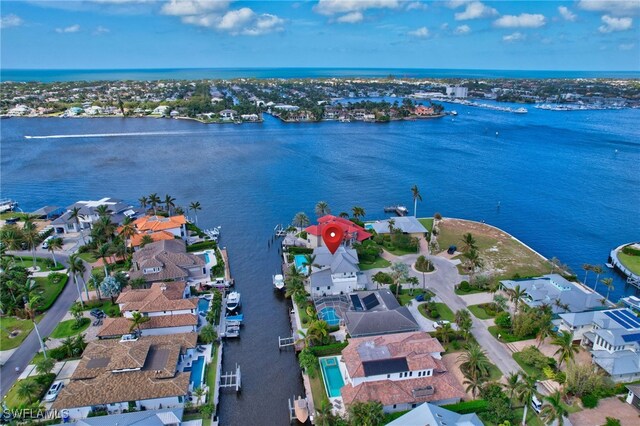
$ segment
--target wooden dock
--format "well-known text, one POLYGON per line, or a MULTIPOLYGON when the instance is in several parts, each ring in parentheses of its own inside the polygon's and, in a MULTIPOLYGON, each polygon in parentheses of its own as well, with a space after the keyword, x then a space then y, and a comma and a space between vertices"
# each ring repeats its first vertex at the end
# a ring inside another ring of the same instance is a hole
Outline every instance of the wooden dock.
POLYGON ((225 265, 225 279, 228 281, 232 281, 232 277, 231 276, 229 262, 227 250, 226 248, 221 248, 223 249, 219 249, 223 260, 225 265))
POLYGON ((408 214, 408 210, 406 206, 400 205, 391 205, 393 206, 388 206, 384 207, 384 212, 387 213, 394 213, 400 217, 405 216, 408 214))

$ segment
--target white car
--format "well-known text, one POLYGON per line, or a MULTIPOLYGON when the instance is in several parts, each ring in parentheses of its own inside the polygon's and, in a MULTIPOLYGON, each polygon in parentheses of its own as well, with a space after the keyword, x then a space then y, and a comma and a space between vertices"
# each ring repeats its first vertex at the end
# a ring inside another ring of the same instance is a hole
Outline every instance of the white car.
POLYGON ((450 321, 444 320, 440 320, 433 323, 433 327, 436 329, 446 324, 450 324, 450 321))
POLYGON ((58 382, 54 382, 46 394, 44 398, 44 400, 50 402, 55 400, 58 395, 60 391, 64 386, 63 382, 61 381, 56 381, 58 382))
POLYGON ((539 414, 540 413, 542 409, 542 405, 543 405, 536 395, 533 395, 532 398, 531 402, 531 406, 535 412, 539 414))

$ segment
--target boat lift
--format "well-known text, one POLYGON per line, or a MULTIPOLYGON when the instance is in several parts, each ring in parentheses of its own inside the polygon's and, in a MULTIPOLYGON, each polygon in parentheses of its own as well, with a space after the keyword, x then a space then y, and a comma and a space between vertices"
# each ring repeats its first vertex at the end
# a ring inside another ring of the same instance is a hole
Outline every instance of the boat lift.
POLYGON ((284 237, 287 235, 287 231, 284 228, 282 224, 281 224, 274 226, 274 232, 276 237, 284 237))
POLYGON ((279 350, 281 350, 284 348, 295 345, 296 341, 295 337, 284 337, 284 338, 279 336, 278 338, 278 342, 279 350))
POLYGON ((226 372, 221 374, 219 386, 221 389, 226 388, 235 388, 235 392, 240 392, 241 386, 241 376, 240 367, 236 362, 236 368, 235 372, 226 372))

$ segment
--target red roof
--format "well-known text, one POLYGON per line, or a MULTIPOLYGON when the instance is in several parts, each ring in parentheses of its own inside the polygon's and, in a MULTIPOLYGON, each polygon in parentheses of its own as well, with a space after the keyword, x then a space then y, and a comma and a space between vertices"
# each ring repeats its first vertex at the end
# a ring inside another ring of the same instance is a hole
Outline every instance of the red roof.
POLYGON ((330 215, 326 215, 318 219, 318 225, 312 225, 306 228, 305 231, 316 236, 321 236, 324 227, 330 224, 336 224, 342 229, 345 234, 345 238, 349 239, 355 232, 357 241, 361 242, 373 236, 363 228, 359 226, 347 219, 330 215))

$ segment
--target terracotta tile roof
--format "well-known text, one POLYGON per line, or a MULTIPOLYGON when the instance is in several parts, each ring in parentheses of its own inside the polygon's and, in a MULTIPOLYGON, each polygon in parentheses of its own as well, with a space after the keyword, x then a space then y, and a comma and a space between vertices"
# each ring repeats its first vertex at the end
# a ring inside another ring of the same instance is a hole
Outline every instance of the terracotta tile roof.
POLYGON ((344 403, 348 405, 354 402, 365 402, 375 400, 379 401, 385 406, 408 403, 408 404, 428 402, 435 402, 452 399, 462 399, 466 394, 450 373, 437 373, 433 376, 420 378, 399 380, 385 380, 370 382, 365 382, 355 387, 349 384, 341 388, 341 393, 344 403), (429 395, 423 392, 416 393, 415 391, 425 388, 430 385, 433 389, 433 393, 429 395))
POLYGON ((157 216, 145 216, 138 219, 133 222, 134 227, 141 232, 148 231, 158 231, 170 229, 179 228, 187 222, 184 215, 180 215, 176 216, 167 217, 157 216))
POLYGON ((326 215, 318 218, 318 225, 312 225, 306 228, 305 231, 316 236, 321 236, 324 227, 330 224, 336 224, 342 229, 345 234, 345 238, 350 238, 355 232, 357 241, 362 241, 369 238, 373 235, 369 233, 365 229, 355 224, 349 220, 339 217, 331 215, 326 215))
POLYGON ((164 240, 171 240, 175 238, 174 234, 170 232, 162 230, 164 231, 141 233, 136 233, 130 238, 129 243, 131 247, 137 247, 141 245, 143 237, 146 235, 150 236, 154 242, 164 240))
POLYGON ((187 284, 183 281, 177 281, 175 282, 169 282, 153 283, 149 289, 131 289, 131 287, 126 287, 118 297, 116 301, 118 304, 130 302, 141 302, 148 298, 155 298, 160 291, 167 299, 182 299, 187 284))
POLYGON ((195 310, 199 300, 195 298, 182 299, 185 283, 181 281, 176 283, 154 283, 150 289, 131 290, 121 293, 116 302, 121 305, 121 312, 139 311, 143 313, 186 310, 195 310))
POLYGON ((438 340, 423 332, 414 332, 412 333, 399 333, 376 336, 353 338, 349 340, 349 344, 342 352, 342 358, 351 377, 365 377, 363 361, 369 361, 396 358, 405 358, 410 371, 440 368, 442 364, 430 354, 444 352, 444 349, 438 340))
POLYGON ((94 341, 89 343, 78 366, 72 375, 70 383, 65 386, 54 403, 53 408, 58 409, 99 405, 120 402, 184 395, 188 392, 190 373, 176 373, 179 356, 187 348, 195 348, 197 341, 196 332, 156 336, 144 336, 135 341, 105 340, 94 341), (134 371, 116 371, 131 369, 134 371))
POLYGON ((194 268, 202 268, 205 264, 204 260, 198 256, 186 252, 186 246, 184 241, 178 239, 158 241, 147 245, 133 254, 134 269, 130 273, 130 278, 135 279, 141 277, 148 281, 160 281, 167 280, 186 279, 189 275, 189 269, 194 268), (146 268, 160 268, 160 272, 144 274, 143 271, 146 268))
MULTIPOLYGON (((141 324, 140 328, 144 334, 144 330, 163 328, 190 326, 197 326, 198 320, 196 314, 178 314, 172 315, 151 316, 149 321, 141 324)), ((131 327, 132 323, 130 319, 123 317, 117 317, 115 318, 106 318, 102 327, 96 336, 101 337, 117 337, 131 333, 131 327)))

